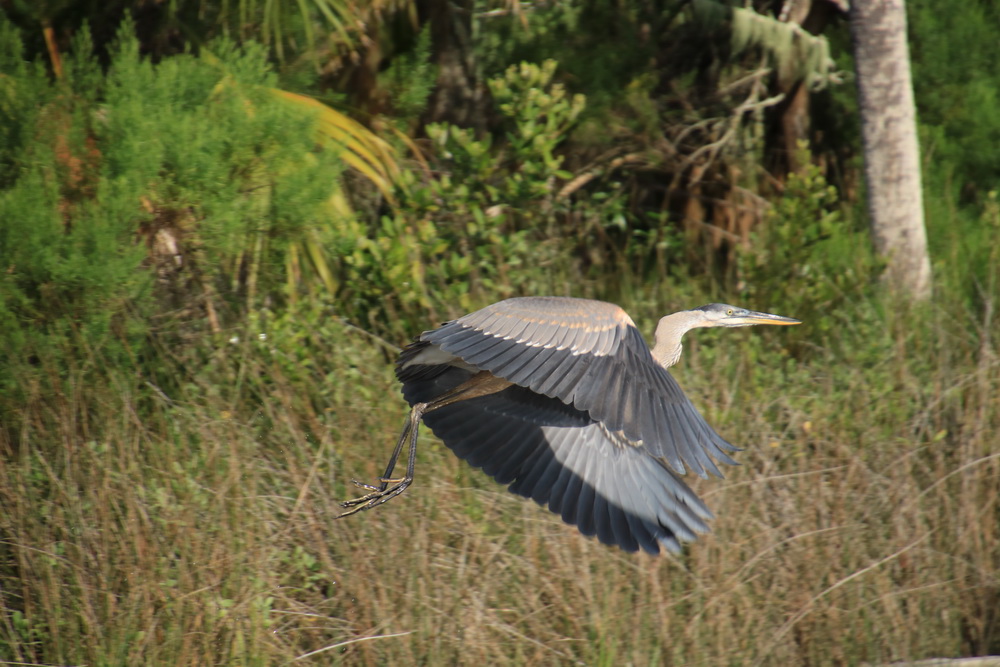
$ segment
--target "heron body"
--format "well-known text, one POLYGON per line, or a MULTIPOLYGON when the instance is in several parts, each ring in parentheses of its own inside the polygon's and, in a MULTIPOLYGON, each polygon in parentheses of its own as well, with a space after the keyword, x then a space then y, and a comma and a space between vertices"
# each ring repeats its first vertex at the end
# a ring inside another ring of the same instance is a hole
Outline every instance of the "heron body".
POLYGON ((351 513, 381 504, 404 490, 412 480, 418 424, 421 419, 458 456, 516 493, 536 500, 587 535, 629 551, 659 552, 662 546, 674 551, 708 529, 706 522, 713 514, 681 478, 688 470, 702 477, 721 474, 715 462, 735 464, 728 454, 738 451, 707 424, 667 370, 681 357, 681 338, 690 328, 763 324, 799 324, 797 320, 716 303, 662 317, 656 329, 654 347, 649 347, 625 311, 612 303, 563 297, 524 297, 504 300, 424 333, 400 354, 396 370, 405 398, 412 407, 410 418, 379 486, 358 484, 372 493, 344 504, 351 513), (406 438, 410 439, 408 474, 400 480, 389 479, 406 438))

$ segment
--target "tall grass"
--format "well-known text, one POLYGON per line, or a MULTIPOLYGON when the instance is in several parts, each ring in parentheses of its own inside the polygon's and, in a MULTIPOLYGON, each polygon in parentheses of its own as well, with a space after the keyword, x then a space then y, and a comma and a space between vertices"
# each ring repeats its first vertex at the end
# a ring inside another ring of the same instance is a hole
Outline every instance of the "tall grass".
MULTIPOLYGON (((315 308, 260 323, 240 336, 246 343, 219 343, 181 395, 169 396, 124 371, 108 371, 103 386, 55 376, 59 401, 35 401, 0 432, 0 659, 57 664, 349 664, 828 665, 1000 652, 1000 452, 995 445, 1000 422, 1000 375, 992 308, 969 310, 958 299, 942 299, 924 310, 904 309, 889 301, 858 300, 838 313, 837 335, 810 336, 807 330, 791 355, 779 331, 704 332, 693 336, 675 375, 721 433, 746 448, 725 480, 693 481, 718 516, 712 532, 679 556, 628 555, 583 537, 545 510, 511 495, 462 463, 424 432, 414 487, 381 509, 337 521, 338 501, 357 493, 347 480, 378 476, 404 417, 385 347, 315 308)), ((671 300, 662 291, 636 296, 637 318, 645 324, 671 300)))

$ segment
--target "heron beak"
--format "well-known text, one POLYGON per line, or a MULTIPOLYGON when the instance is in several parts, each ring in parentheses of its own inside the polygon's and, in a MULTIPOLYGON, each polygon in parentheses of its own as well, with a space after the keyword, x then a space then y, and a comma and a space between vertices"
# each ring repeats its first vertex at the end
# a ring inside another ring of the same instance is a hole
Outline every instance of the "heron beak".
POLYGON ((735 316, 728 319, 731 322, 747 325, 762 325, 760 324, 785 326, 802 324, 800 320, 793 318, 772 314, 753 311, 749 311, 744 314, 735 316))

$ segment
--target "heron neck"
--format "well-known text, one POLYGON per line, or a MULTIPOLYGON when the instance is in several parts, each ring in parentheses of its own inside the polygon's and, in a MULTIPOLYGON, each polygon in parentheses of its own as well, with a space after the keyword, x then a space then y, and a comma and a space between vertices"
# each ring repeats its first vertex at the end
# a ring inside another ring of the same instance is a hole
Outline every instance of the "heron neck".
POLYGON ((682 353, 682 337, 688 331, 699 326, 701 319, 698 314, 692 311, 682 311, 665 316, 660 319, 655 332, 655 344, 651 351, 655 360, 664 367, 670 367, 677 363, 682 353))

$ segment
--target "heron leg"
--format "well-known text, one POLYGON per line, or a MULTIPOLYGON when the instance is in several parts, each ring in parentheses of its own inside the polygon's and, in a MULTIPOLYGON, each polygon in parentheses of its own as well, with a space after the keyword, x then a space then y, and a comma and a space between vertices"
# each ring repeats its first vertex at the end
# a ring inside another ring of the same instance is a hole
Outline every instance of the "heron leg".
MULTIPOLYGON (((411 409, 411 413, 401 433, 396 446, 383 474, 379 479, 380 485, 376 487, 356 480, 351 480, 356 486, 374 491, 384 492, 389 484, 398 483, 404 478, 395 479, 391 477, 404 443, 409 435, 415 436, 422 414, 414 414, 418 412, 422 413, 422 407, 426 404, 418 404, 411 409)), ((414 459, 413 450, 415 446, 415 437, 412 437, 410 448, 410 458, 414 459)), ((408 474, 412 478, 412 469, 408 474)))
POLYGON ((402 431, 392 455, 383 474, 379 479, 380 484, 377 486, 364 483, 356 479, 351 481, 357 486, 372 492, 361 497, 340 503, 343 508, 351 508, 336 518, 341 518, 379 505, 402 493, 412 482, 414 474, 419 424, 428 404, 419 402, 413 406, 408 420, 402 431), (406 476, 400 478, 391 478, 403 446, 409 438, 409 447, 406 476))
POLYGON ((404 491, 413 481, 419 425, 420 421, 426 413, 462 400, 466 400, 501 391, 512 385, 509 381, 497 377, 485 371, 481 371, 470 379, 426 403, 417 403, 412 407, 408 421, 403 430, 385 470, 377 486, 352 480, 355 485, 371 492, 363 496, 342 502, 341 506, 349 509, 336 518, 347 516, 381 505, 404 491), (406 439, 409 438, 408 458, 406 475, 401 478, 391 478, 406 439))

